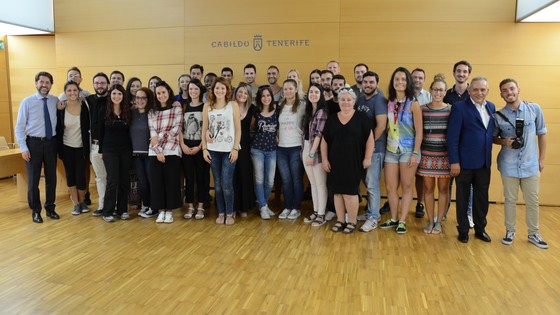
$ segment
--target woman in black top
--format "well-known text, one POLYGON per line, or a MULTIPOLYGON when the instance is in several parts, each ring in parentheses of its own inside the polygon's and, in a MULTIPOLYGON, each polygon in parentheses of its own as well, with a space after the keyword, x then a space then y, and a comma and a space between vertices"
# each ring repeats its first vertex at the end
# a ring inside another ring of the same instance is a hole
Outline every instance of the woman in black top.
POLYGON ((184 216, 185 219, 190 219, 195 215, 195 219, 203 219, 205 210, 203 206, 207 199, 209 188, 208 180, 210 167, 204 160, 201 148, 201 140, 202 118, 203 103, 202 98, 206 90, 205 86, 197 79, 193 79, 188 85, 188 97, 186 102, 183 106, 183 131, 180 135, 180 143, 183 154, 182 159, 183 172, 185 176, 186 182, 185 198, 187 205, 187 211, 184 216), (194 215, 195 183, 196 182, 197 201, 196 214, 194 215))
POLYGON ((238 104, 241 122, 241 133, 240 148, 238 152, 238 157, 234 174, 234 209, 240 212, 240 217, 246 217, 249 210, 255 208, 255 195, 254 188, 253 167, 251 157, 251 147, 250 128, 252 119, 254 115, 253 97, 250 86, 243 82, 238 85, 234 92, 234 99, 238 104))
POLYGON ((117 209, 116 213, 121 219, 125 220, 130 218, 128 211, 128 196, 130 185, 129 171, 131 162, 132 149, 129 124, 130 120, 130 108, 125 89, 120 85, 114 85, 108 90, 109 96, 106 112, 101 114, 100 121, 105 122, 100 124, 100 140, 99 152, 102 156, 107 173, 107 183, 104 202, 103 215, 103 219, 107 222, 114 222, 113 213, 116 205, 117 209))

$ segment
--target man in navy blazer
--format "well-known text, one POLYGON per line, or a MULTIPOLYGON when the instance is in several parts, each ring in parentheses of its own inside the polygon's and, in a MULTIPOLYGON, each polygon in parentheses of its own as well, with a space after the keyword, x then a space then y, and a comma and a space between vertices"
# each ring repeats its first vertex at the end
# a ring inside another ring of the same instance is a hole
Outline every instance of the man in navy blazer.
POLYGON ((473 219, 475 226, 475 237, 487 242, 492 241, 485 230, 487 222, 486 217, 488 210, 488 194, 491 170, 493 131, 494 126, 493 117, 495 110, 495 104, 485 100, 489 92, 487 79, 482 77, 475 77, 468 88, 469 97, 454 104, 451 110, 448 128, 448 145, 449 161, 451 165, 451 176, 456 176, 456 202, 458 229, 458 240, 464 243, 468 242, 469 223, 467 216, 467 210, 471 183, 473 187, 473 219))

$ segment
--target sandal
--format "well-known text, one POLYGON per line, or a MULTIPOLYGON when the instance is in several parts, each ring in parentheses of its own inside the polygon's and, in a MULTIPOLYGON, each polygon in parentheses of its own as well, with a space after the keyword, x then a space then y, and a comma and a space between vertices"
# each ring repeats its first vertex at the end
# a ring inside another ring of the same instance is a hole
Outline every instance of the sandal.
POLYGON ((348 234, 353 234, 356 228, 356 223, 348 222, 347 224, 346 222, 346 227, 344 228, 343 233, 348 234))
POLYGON ((225 225, 233 225, 235 222, 234 215, 227 215, 225 221, 225 225))
POLYGON ((441 226, 442 228, 441 222, 435 222, 433 228, 431 232, 433 234, 441 234, 442 232, 441 226))
POLYGON ((205 216, 204 211, 205 213, 205 209, 203 208, 197 208, 197 212, 195 216, 195 219, 199 220, 204 218, 205 216))
POLYGON ((311 226, 316 227, 318 227, 324 225, 327 221, 325 219, 325 215, 317 215, 317 217, 312 221, 311 226))
POLYGON ((346 226, 346 223, 341 221, 337 221, 333 227, 330 229, 334 232, 340 232, 344 230, 346 226))
POLYGON ((433 229, 435 226, 434 222, 427 222, 425 228, 424 227, 423 231, 425 234, 429 234, 433 233, 433 229))
POLYGON ((216 220, 216 224, 224 224, 225 222, 225 214, 221 213, 219 214, 218 215, 218 216, 216 220))
POLYGON ((307 224, 310 223, 314 222, 317 218, 318 217, 318 213, 317 212, 313 212, 310 216, 305 217, 303 221, 307 224))
POLYGON ((193 217, 193 213, 195 209, 193 208, 188 208, 187 212, 184 214, 184 218, 187 219, 191 219, 193 217))

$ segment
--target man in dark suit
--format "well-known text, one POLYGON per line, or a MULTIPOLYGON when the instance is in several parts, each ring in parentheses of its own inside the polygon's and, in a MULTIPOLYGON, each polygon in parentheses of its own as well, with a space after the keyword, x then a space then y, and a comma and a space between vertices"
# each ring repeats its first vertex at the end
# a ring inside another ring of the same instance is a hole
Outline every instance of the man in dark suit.
POLYGON ((485 230, 487 222, 486 217, 488 210, 488 192, 490 180, 490 171, 492 156, 492 138, 494 125, 493 116, 495 105, 486 100, 489 91, 487 79, 482 77, 475 77, 468 88, 469 97, 454 104, 451 111, 448 128, 448 140, 449 161, 451 165, 451 176, 455 176, 457 184, 456 193, 457 203, 458 240, 464 243, 468 242, 469 225, 467 215, 468 202, 471 183, 473 187, 473 218, 475 225, 475 237, 487 242, 492 241, 485 230))

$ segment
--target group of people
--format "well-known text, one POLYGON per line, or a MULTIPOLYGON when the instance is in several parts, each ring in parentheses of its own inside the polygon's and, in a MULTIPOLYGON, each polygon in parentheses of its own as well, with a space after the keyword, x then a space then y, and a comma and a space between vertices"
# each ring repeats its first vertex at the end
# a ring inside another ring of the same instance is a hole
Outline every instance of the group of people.
POLYGON ((279 219, 296 219, 302 215, 301 206, 304 190, 303 173, 307 174, 314 209, 302 221, 319 227, 336 216, 333 232, 354 233, 358 220, 366 221, 359 230, 393 229, 400 234, 407 233, 406 221, 413 199, 414 185, 417 191, 416 217, 428 217, 423 233, 440 234, 449 208, 452 180, 456 181, 458 241, 469 242, 469 228, 474 226, 475 237, 487 242, 492 241, 485 230, 493 143, 502 147, 497 161, 504 187, 506 232, 501 243, 511 246, 516 232, 516 202, 520 186, 527 206, 528 241, 541 248, 548 248, 538 229, 539 207, 538 203, 539 175, 544 166, 546 129, 541 108, 536 104, 520 100, 518 83, 512 79, 504 79, 498 87, 506 104, 499 112, 487 99, 489 84, 485 77, 475 77, 468 83, 473 67, 464 59, 453 66, 455 84, 450 89, 441 73, 435 76, 427 92, 423 87, 426 77, 424 70, 398 67, 389 79, 387 98, 379 87, 380 77, 361 62, 354 67, 355 85, 348 85, 336 61, 329 62, 325 70, 312 70, 306 90, 300 72, 292 68, 280 85, 280 69, 272 64, 267 70, 268 85, 256 84, 257 70, 251 63, 244 67, 244 82, 232 88, 233 70, 225 66, 219 76, 213 73, 204 74, 204 68, 197 64, 178 78, 178 92, 176 96, 170 85, 156 76, 148 79, 148 87, 143 87, 140 78, 131 78, 126 85, 123 72, 113 71, 109 76, 98 72, 93 78, 93 95, 81 88, 81 72, 75 67, 69 69, 63 95, 58 98, 49 94, 54 78, 47 72, 39 72, 35 78, 37 93, 23 100, 18 113, 16 135, 29 175, 28 203, 36 223, 42 222, 38 185, 41 167, 44 162, 47 197, 44 207, 49 218, 59 219, 55 211, 56 153, 63 160, 75 216, 88 211, 89 163, 94 167, 100 207, 92 213, 108 222, 129 219, 128 200, 131 166, 136 171, 142 204, 138 215, 143 217, 157 216, 156 222, 173 223, 173 212, 186 204, 185 219, 203 219, 210 200, 210 168, 213 174, 217 224, 233 225, 237 215, 244 217, 257 204, 262 220, 277 215, 268 205, 276 171, 281 177, 284 208, 278 215, 279 219), (389 205, 380 206, 380 179, 383 167, 389 205), (364 215, 358 215, 362 181, 367 189, 367 204, 364 215), (384 207, 390 209, 390 218, 379 225, 384 207), (436 184, 438 193, 437 214, 435 204, 436 184))

